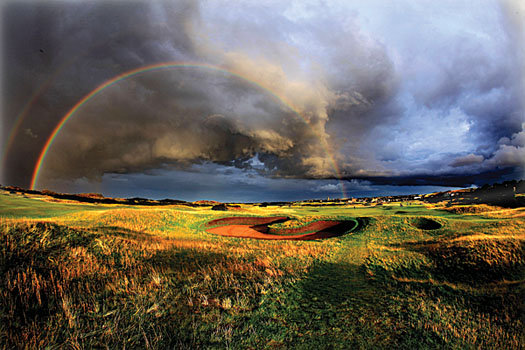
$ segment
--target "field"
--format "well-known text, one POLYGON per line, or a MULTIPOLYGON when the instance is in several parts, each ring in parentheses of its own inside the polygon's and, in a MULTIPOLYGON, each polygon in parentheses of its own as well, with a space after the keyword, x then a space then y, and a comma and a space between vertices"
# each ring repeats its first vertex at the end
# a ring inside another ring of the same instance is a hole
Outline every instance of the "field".
POLYGON ((0 191, 0 268, 3 277, 0 281, 0 348, 135 349, 227 349, 436 349, 524 349, 525 342, 525 208, 508 209, 484 205, 453 207, 419 202, 390 204, 379 206, 266 206, 241 205, 240 209, 223 212, 180 205, 151 207, 114 204, 83 204, 58 200, 36 195, 23 195, 0 191), (305 240, 265 240, 221 236, 208 232, 210 221, 231 216, 286 217, 292 220, 270 224, 268 228, 286 233, 322 220, 351 221, 357 223, 346 234, 325 239, 305 240))

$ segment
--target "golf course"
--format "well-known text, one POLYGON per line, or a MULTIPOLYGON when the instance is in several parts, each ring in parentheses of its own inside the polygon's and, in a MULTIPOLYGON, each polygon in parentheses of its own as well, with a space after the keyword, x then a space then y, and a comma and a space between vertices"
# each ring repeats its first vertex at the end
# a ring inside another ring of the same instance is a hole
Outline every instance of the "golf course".
POLYGON ((234 210, 216 211, 209 206, 101 204, 58 199, 43 195, 0 190, 0 268, 3 277, 0 281, 0 344, 2 348, 51 349, 180 349, 523 349, 525 340, 525 207, 507 208, 482 204, 455 206, 418 201, 385 203, 381 205, 355 202, 342 205, 290 203, 286 205, 239 204, 234 210))

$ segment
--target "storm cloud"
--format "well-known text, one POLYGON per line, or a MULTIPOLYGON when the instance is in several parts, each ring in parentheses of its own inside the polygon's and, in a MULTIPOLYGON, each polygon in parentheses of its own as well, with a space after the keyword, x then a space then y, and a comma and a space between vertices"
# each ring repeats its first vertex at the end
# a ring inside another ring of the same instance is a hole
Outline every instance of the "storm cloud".
MULTIPOLYGON (((258 179, 360 179, 371 185, 388 183, 455 186, 523 176, 524 158, 524 98, 523 7, 516 1, 486 1, 475 9, 466 1, 392 3, 378 0, 367 2, 247 2, 243 3, 182 1, 94 2, 10 2, 2 7, 3 43, 3 120, 5 141, 24 110, 23 120, 4 160, 3 183, 28 186, 38 156, 55 126, 77 102, 104 82, 130 70, 164 62, 193 62, 198 64, 146 71, 114 83, 83 104, 62 128, 47 153, 38 182, 40 188, 78 181, 99 182, 109 175, 148 174, 157 171, 196 171, 195 165, 214 164, 257 174, 258 179)), ((326 191, 335 189, 340 183, 326 182, 313 186, 326 191)))

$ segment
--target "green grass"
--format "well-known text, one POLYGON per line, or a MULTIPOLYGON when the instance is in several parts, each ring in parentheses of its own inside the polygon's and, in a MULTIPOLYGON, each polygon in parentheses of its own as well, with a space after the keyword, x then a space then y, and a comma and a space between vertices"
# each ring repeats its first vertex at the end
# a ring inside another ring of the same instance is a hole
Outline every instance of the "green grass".
POLYGON ((2 217, 17 218, 23 217, 34 218, 43 218, 64 215, 72 213, 93 210, 99 210, 112 208, 113 207, 103 205, 75 204, 56 202, 48 202, 37 199, 33 196, 29 197, 18 195, 8 194, 8 192, 2 191, 0 189, 0 212, 2 217))
POLYGON ((200 208, 171 207, 104 206, 51 202, 0 193, 0 325, 0 348, 76 348, 80 349, 103 348, 152 349, 178 348, 287 349, 440 349, 522 349, 525 343, 525 251, 523 229, 525 220, 520 209, 483 213, 458 214, 420 204, 367 207, 311 207, 261 208, 245 206, 240 211, 218 212, 200 208), (209 220, 233 215, 292 216, 304 223, 320 219, 359 219, 363 224, 345 236, 317 241, 268 241, 217 236, 207 233, 204 226, 209 220), (431 219, 443 225, 438 230, 421 230, 411 224, 422 218, 431 219))

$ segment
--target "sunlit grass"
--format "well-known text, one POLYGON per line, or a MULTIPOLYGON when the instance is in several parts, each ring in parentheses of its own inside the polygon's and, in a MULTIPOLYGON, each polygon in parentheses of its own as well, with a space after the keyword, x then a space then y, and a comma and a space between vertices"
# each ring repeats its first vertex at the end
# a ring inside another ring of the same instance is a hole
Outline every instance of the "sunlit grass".
POLYGON ((525 257, 524 217, 519 209, 493 208, 453 213, 436 206, 415 205, 372 207, 261 207, 245 205, 238 211, 214 212, 210 208, 75 205, 0 194, 0 267, 3 278, 0 282, 0 344, 4 348, 126 348, 131 349, 199 348, 454 348, 521 349, 524 343, 525 257), (267 241, 216 236, 205 231, 207 222, 218 217, 284 215, 297 219, 281 226, 297 227, 322 219, 361 218, 363 225, 347 235, 319 241, 267 241), (421 229, 412 224, 422 218, 432 220, 442 225, 437 229, 421 229))

